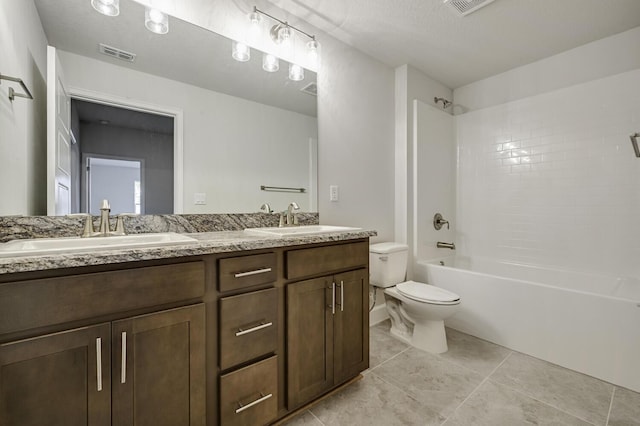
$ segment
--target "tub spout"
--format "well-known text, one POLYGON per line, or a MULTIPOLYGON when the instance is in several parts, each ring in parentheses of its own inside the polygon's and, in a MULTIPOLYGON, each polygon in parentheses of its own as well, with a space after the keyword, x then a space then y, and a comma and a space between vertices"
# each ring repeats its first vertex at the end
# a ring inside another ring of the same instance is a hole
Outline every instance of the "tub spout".
POLYGON ((447 248, 452 250, 456 250, 455 243, 449 243, 437 241, 437 248, 447 248))

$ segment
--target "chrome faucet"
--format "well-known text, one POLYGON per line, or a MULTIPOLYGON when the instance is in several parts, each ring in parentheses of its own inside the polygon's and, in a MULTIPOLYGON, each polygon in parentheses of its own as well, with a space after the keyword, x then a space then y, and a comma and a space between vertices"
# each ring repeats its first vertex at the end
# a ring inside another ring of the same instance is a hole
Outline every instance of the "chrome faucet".
POLYGON ((438 241, 437 244, 437 248, 445 248, 453 250, 456 250, 455 243, 451 242, 451 243, 442 242, 438 241))
POLYGON ((91 214, 83 213, 70 214, 66 216, 73 217, 80 216, 86 218, 82 235, 83 238, 91 237, 112 236, 110 235, 119 236, 126 235, 124 227, 124 216, 129 216, 133 215, 124 213, 117 216, 116 226, 114 231, 110 231, 110 219, 109 221, 110 206, 108 200, 103 200, 101 206, 100 223, 99 221, 98 231, 95 231, 93 224, 93 218, 91 214))
POLYGON ((264 203, 260 208, 260 210, 264 211, 269 214, 273 213, 275 211, 273 211, 268 203, 264 203))
POLYGON ((298 225, 298 219, 296 214, 294 210, 296 211, 300 209, 300 208, 296 202, 291 202, 288 207, 287 211, 286 220, 286 224, 289 226, 298 225))

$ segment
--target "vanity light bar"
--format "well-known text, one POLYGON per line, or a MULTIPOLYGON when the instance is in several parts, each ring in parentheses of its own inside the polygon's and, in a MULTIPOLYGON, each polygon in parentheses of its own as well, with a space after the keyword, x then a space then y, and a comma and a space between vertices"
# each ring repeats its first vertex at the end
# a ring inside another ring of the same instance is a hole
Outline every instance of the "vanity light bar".
MULTIPOLYGON (((312 35, 290 24, 286 21, 281 20, 261 10, 254 6, 253 9, 253 13, 250 14, 250 20, 254 23, 258 21, 257 14, 265 16, 279 23, 272 28, 272 38, 275 29, 276 34, 280 29, 289 28, 308 37, 313 41, 315 41, 315 35, 312 35)), ((318 48, 317 40, 316 42, 315 47, 318 48)))

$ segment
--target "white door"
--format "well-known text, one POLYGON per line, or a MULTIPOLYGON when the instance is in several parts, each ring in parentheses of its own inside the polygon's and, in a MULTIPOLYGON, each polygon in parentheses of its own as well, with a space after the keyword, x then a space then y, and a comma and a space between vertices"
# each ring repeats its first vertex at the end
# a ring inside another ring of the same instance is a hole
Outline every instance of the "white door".
POLYGON ((66 90, 61 65, 55 47, 47 46, 47 53, 47 214, 59 216, 71 213, 71 165, 70 126, 71 117, 70 108, 70 99, 66 90))

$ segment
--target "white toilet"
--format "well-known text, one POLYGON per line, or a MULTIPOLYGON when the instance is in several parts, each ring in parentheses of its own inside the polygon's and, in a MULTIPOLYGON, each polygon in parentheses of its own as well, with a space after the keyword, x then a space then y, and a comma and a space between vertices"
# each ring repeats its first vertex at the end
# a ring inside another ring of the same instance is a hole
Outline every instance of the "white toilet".
POLYGON ((389 242, 370 245, 370 285, 383 288, 388 312, 391 319, 391 334, 417 348, 434 353, 445 353, 448 349, 444 325, 444 320, 457 312, 460 304, 460 297, 454 293, 438 287, 418 282, 410 281, 403 282, 406 276, 408 256, 408 246, 400 243, 389 242))

